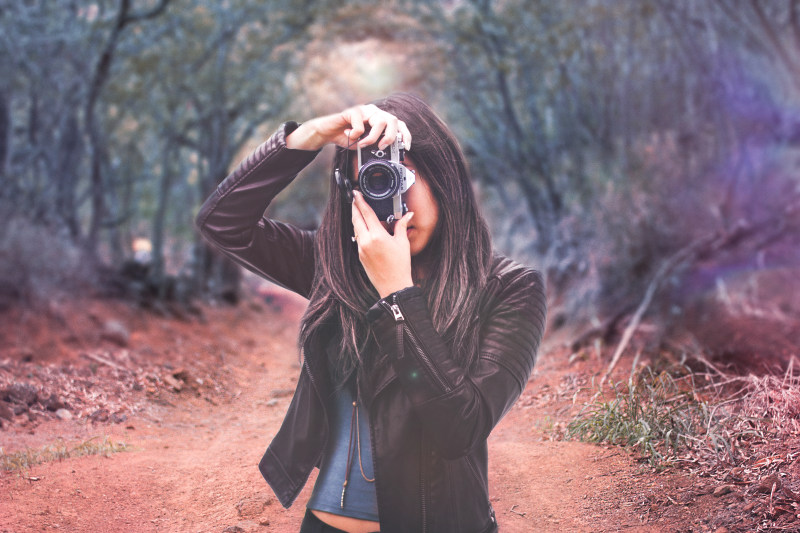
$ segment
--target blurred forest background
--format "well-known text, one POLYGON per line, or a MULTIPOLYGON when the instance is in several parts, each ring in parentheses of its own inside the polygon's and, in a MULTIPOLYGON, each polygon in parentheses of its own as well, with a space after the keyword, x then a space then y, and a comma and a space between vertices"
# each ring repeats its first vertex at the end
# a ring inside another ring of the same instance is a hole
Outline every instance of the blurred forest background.
MULTIPOLYGON (((478 0, 361 2, 337 0, 0 0, 0 307, 30 305, 89 292, 151 301, 238 300, 243 276, 200 241, 192 222, 199 206, 238 161, 287 119, 303 120, 400 90, 416 92, 433 104, 462 140, 497 248, 546 272, 548 281, 551 331, 569 331, 569 339, 609 338, 647 323, 650 342, 772 368, 785 365, 800 347, 800 302, 796 291, 800 259, 800 0, 570 0, 478 0)), ((315 227, 327 194, 330 158, 322 154, 270 214, 306 227, 315 227)))

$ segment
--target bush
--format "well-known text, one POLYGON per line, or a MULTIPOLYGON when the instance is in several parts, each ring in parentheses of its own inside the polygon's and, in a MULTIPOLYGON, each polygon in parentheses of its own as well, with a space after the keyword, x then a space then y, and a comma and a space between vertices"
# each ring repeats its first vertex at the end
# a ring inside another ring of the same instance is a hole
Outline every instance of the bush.
POLYGON ((6 219, 0 230, 0 310, 16 301, 20 301, 34 305, 43 303, 64 294, 85 290, 97 284, 96 267, 81 248, 71 241, 64 231, 32 222, 22 217, 6 219))
POLYGON ((677 379, 668 371, 657 373, 648 368, 633 376, 627 384, 611 384, 611 398, 590 402, 568 426, 567 436, 590 442, 602 442, 635 448, 655 467, 667 462, 680 451, 690 446, 692 441, 702 435, 712 419, 708 404, 698 400, 693 387, 683 386, 681 378, 677 379))

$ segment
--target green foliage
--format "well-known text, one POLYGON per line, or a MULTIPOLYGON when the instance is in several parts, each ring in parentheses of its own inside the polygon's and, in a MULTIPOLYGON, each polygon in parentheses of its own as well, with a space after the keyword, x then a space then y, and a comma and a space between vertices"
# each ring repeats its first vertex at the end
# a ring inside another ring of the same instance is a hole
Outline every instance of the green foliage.
POLYGON ((102 455, 107 457, 112 454, 129 450, 130 446, 121 442, 116 442, 106 436, 99 441, 100 437, 94 437, 78 444, 69 445, 65 441, 61 440, 38 449, 27 448, 13 453, 6 453, 0 447, 0 468, 6 471, 25 471, 38 464, 71 458, 92 455, 102 455))
MULTIPOLYGON (((590 442, 610 444, 634 448, 654 466, 659 466, 669 462, 677 453, 690 447, 703 436, 714 432, 714 424, 719 422, 719 418, 714 416, 712 406, 698 399, 693 386, 686 387, 685 379, 678 379, 667 371, 656 373, 649 367, 631 378, 627 384, 611 384, 611 398, 591 401, 567 427, 567 436, 590 442)), ((725 441, 719 441, 720 446, 726 446, 725 441)))

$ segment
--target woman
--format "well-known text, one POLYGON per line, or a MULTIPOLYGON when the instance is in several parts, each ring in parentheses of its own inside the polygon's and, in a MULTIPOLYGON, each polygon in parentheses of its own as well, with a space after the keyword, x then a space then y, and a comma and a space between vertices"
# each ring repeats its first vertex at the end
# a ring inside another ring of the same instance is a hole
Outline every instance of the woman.
POLYGON ((298 124, 287 123, 234 170, 203 205, 196 221, 205 237, 245 267, 310 299, 299 333, 303 364, 294 396, 280 430, 259 463, 260 470, 286 508, 292 504, 315 466, 320 470, 300 531, 397 532, 486 532, 498 529, 488 495, 487 436, 523 391, 534 364, 545 321, 545 300, 541 274, 493 253, 487 228, 477 208, 464 159, 453 134, 424 101, 409 94, 396 94, 378 102, 298 124), (349 198, 332 177, 330 197, 318 231, 305 231, 262 216, 268 204, 328 143, 338 145, 334 166, 358 187, 353 146, 388 148, 399 136, 406 148, 404 165, 415 172, 415 182, 402 196, 409 212, 391 223, 379 220, 358 190, 349 198))

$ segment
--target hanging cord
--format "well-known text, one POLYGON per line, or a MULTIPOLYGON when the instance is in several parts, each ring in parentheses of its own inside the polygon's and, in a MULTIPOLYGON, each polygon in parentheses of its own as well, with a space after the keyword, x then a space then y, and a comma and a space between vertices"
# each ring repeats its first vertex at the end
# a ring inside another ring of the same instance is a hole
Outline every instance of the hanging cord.
MULTIPOLYGON (((357 443, 359 462, 359 466, 361 474, 363 478, 366 482, 371 483, 375 481, 374 476, 372 479, 368 478, 364 472, 361 454, 360 433, 359 416, 358 411, 356 407, 356 402, 353 402, 354 404, 356 431, 357 443)), ((352 424, 352 418, 351 420, 351 426, 352 424)))
MULTIPOLYGON (((350 137, 350 133, 347 134, 347 146, 345 149, 345 159, 343 167, 343 176, 342 178, 343 182, 347 184, 347 190, 348 200, 353 201, 352 191, 358 187, 358 185, 353 186, 353 182, 350 178, 348 172, 348 168, 350 160, 350 154, 349 154, 351 147, 358 144, 358 139, 351 142, 350 137)), ((355 150, 361 150, 357 146, 355 150)))
POLYGON ((349 153, 350 149, 353 145, 350 139, 351 130, 347 136, 347 146, 345 150, 344 175, 344 179, 349 181, 348 168, 350 157, 349 153))
POLYGON ((371 483, 375 481, 374 477, 371 479, 367 477, 364 471, 362 460, 360 440, 360 430, 357 405, 357 401, 352 402, 353 409, 352 409, 350 430, 348 446, 346 472, 340 502, 340 506, 343 510, 346 490, 348 486, 353 457, 355 454, 352 449, 354 432, 355 432, 359 466, 361 475, 366 482, 371 483))
MULTIPOLYGON (((350 156, 349 152, 351 147, 357 144, 358 140, 351 142, 350 133, 347 133, 347 145, 344 149, 344 162, 342 166, 342 171, 337 167, 334 172, 336 184, 342 193, 346 196, 351 205, 354 199, 353 190, 359 188, 357 184, 354 185, 349 176, 348 172, 348 168, 350 160, 350 156)), ((350 238, 353 243, 356 243, 357 239, 357 235, 354 233, 350 238)), ((358 154, 358 158, 360 163, 360 148, 356 147, 358 154)))

